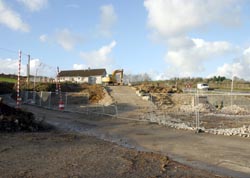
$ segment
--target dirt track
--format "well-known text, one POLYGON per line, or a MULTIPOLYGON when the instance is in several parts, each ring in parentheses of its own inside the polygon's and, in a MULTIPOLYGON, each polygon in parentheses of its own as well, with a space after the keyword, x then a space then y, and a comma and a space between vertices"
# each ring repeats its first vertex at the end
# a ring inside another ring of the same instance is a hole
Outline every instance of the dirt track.
POLYGON ((154 108, 154 105, 148 101, 146 101, 136 95, 136 91, 127 86, 109 86, 108 89, 110 93, 110 94, 117 103, 118 107, 119 115, 119 117, 132 118, 140 118, 146 113, 150 111, 154 108))

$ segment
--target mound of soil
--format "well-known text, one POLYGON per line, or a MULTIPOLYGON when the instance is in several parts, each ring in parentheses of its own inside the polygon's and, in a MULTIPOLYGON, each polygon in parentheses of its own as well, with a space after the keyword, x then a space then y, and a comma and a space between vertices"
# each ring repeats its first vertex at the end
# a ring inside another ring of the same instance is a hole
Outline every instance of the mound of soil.
POLYGON ((143 84, 142 85, 136 86, 137 90, 144 91, 142 92, 149 93, 181 93, 182 91, 178 88, 177 88, 174 86, 162 86, 156 85, 158 86, 143 84))
POLYGON ((35 118, 33 113, 24 111, 23 110, 14 108, 9 106, 5 104, 0 101, 0 132, 7 132, 26 131, 31 131, 29 132, 44 130, 45 128, 45 126, 43 126, 42 121, 38 122, 35 118))

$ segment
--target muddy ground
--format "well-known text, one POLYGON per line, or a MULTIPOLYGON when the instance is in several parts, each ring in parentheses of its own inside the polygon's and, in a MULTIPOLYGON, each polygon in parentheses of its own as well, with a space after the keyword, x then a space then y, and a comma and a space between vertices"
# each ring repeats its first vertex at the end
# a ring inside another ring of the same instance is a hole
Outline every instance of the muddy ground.
POLYGON ((30 133, 0 133, 0 177, 76 177, 92 177, 99 178, 118 177, 137 178, 184 177, 223 177, 202 170, 191 168, 182 164, 172 161, 166 156, 158 154, 138 151, 122 147, 112 143, 98 139, 94 137, 82 135, 74 133, 64 133, 56 131, 48 131, 50 132, 30 133))
MULTIPOLYGON (((24 177, 91 177, 99 178, 112 177, 138 178, 181 177, 223 177, 204 170, 189 167, 171 160, 165 155, 149 152, 145 152, 123 147, 113 143, 102 140, 92 136, 87 136, 81 133, 70 132, 60 129, 60 131, 55 127, 51 127, 43 128, 44 123, 39 120, 43 129, 33 130, 23 130, 19 129, 3 130, 0 133, 0 177, 6 178, 11 177, 15 177, 19 178, 24 177)), ((17 110, 8 108, 8 111, 13 111, 14 114, 8 113, 13 120, 17 110)), ((55 111, 50 111, 55 116, 63 115, 63 113, 59 114, 55 111)), ((6 114, 2 106, 1 107, 2 116, 6 114)), ((13 122, 14 125, 20 122, 13 122)), ((34 107, 31 111, 35 111, 34 107)), ((24 117, 19 118, 24 120, 24 117)), ((96 120, 94 118, 90 120, 96 120)))

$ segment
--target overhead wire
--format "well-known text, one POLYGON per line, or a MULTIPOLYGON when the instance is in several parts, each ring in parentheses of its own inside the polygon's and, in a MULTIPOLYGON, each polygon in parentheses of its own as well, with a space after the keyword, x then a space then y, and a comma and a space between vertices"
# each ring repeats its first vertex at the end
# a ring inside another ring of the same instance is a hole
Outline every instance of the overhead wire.
POLYGON ((0 47, 0 50, 5 51, 9 53, 16 54, 18 56, 19 51, 21 51, 22 55, 24 55, 28 57, 29 57, 30 60, 36 59, 39 59, 40 60, 40 65, 44 67, 42 68, 46 68, 46 66, 49 70, 53 70, 54 67, 51 66, 42 62, 41 61, 40 59, 39 58, 31 57, 31 55, 26 53, 21 50, 16 50, 3 47, 0 47))

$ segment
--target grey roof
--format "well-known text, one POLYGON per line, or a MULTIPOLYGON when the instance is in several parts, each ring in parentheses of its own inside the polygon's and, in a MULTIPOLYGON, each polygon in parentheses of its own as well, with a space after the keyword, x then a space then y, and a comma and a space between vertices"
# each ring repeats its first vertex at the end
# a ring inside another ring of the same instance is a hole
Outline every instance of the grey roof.
POLYGON ((80 76, 83 77, 96 76, 100 76, 100 75, 102 76, 106 74, 106 69, 88 69, 84 70, 70 70, 60 71, 59 74, 60 77, 76 77, 80 76))

